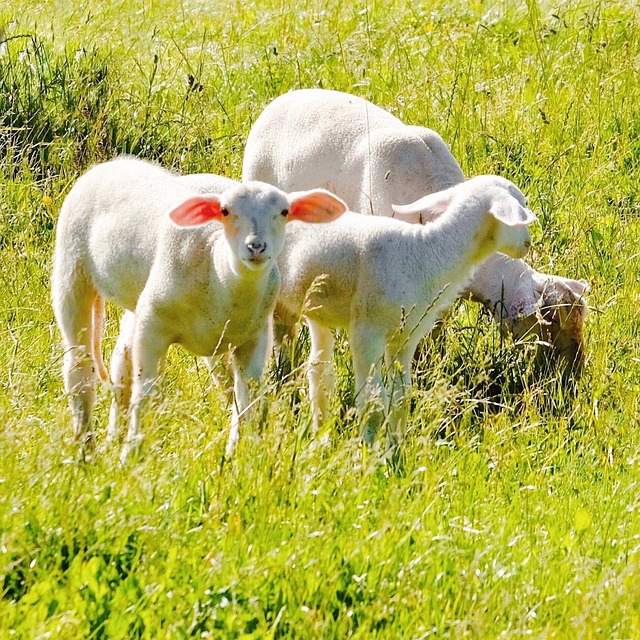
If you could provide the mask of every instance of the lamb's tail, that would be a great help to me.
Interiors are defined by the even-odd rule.
[[[110,384],[110,377],[103,360],[101,348],[101,340],[105,307],[104,300],[99,294],[94,301],[92,312],[93,316],[92,321],[93,328],[92,345],[92,354],[96,367],[98,376],[103,383]]]

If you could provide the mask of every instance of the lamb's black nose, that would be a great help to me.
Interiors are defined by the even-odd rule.
[[[258,255],[264,252],[266,248],[266,242],[257,240],[258,239],[255,239],[247,241],[246,245],[253,255]]]

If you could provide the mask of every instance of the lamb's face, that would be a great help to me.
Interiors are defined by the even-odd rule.
[[[498,244],[498,251],[507,255],[513,258],[523,258],[528,252],[531,245],[531,236],[527,226],[509,226],[500,224],[500,228]]]
[[[227,191],[221,195],[220,200],[226,239],[232,250],[233,261],[236,268],[240,265],[253,271],[261,271],[269,268],[282,251],[285,236],[284,231],[289,208],[289,201],[287,195],[274,187],[259,183],[246,183]]]
[[[523,196],[517,188],[513,187],[516,192],[512,193],[506,189],[494,190],[490,191],[491,196],[489,213],[493,218],[498,227],[496,242],[496,250],[513,258],[519,259],[526,255],[531,245],[531,237],[528,226],[532,222],[536,220],[535,216],[527,206]]]
[[[344,213],[347,209],[345,203],[330,192],[320,189],[287,194],[268,184],[256,181],[244,183],[225,192],[219,197],[227,241],[232,249],[232,261],[235,269],[241,265],[251,270],[260,271],[269,268],[282,252],[285,239],[285,226],[288,221],[295,219],[310,223],[321,223],[330,222]]]
[[[533,278],[535,295],[540,296],[537,313],[522,317],[516,317],[511,320],[511,330],[515,340],[535,337],[539,340],[538,360],[543,363],[551,353],[557,361],[564,375],[578,372],[584,364],[583,325],[587,310],[587,305],[584,298],[589,286],[583,281],[536,273]]]

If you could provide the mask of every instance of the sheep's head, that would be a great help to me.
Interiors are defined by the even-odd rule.
[[[509,180],[495,175],[475,176],[457,187],[470,195],[472,204],[474,196],[486,208],[487,216],[485,222],[481,245],[484,250],[489,246],[494,245],[495,250],[513,258],[522,258],[527,254],[531,244],[531,238],[528,226],[537,219],[534,213],[528,208],[525,197],[519,188]]]
[[[259,182],[248,182],[236,185],[218,195],[214,194],[189,198],[169,214],[171,221],[181,227],[199,226],[214,220],[222,223],[227,242],[231,250],[229,256],[232,268],[236,272],[243,268],[252,271],[261,271],[270,266],[282,251],[285,238],[285,225],[289,220],[296,219],[308,222],[330,222],[346,211],[346,205],[334,195],[321,189],[287,194],[273,186]]]
[[[578,373],[584,364],[585,354],[583,339],[583,324],[588,309],[584,296],[589,290],[588,284],[583,280],[575,280],[535,272],[532,277],[534,293],[538,300],[535,311],[531,314],[512,317],[506,322],[516,340],[536,338],[538,342],[537,358],[540,363],[551,354],[557,361],[564,376],[574,373]]]
[[[437,220],[445,213],[458,219],[462,225],[470,217],[477,218],[478,214],[484,215],[481,226],[476,237],[478,251],[473,262],[477,263],[494,251],[498,251],[513,258],[520,258],[526,255],[531,244],[531,239],[528,227],[537,218],[527,206],[524,195],[517,186],[507,179],[493,175],[480,175],[439,192],[429,194],[408,205],[392,205],[393,215],[410,220],[418,214],[422,223],[428,224]]]

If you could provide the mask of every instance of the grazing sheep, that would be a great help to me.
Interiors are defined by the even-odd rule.
[[[426,196],[411,205],[395,208],[401,214],[421,213],[430,221],[423,226],[407,224],[390,218],[364,216],[350,212],[312,234],[302,225],[294,223],[288,226],[285,247],[278,260],[282,281],[278,302],[288,313],[305,316],[310,329],[311,343],[309,378],[315,429],[326,418],[333,342],[332,328],[347,328],[353,358],[358,411],[364,417],[363,438],[370,445],[384,416],[388,412],[389,447],[394,453],[403,434],[406,392],[411,383],[411,363],[417,344],[431,329],[441,313],[446,310],[470,278],[474,268],[496,250],[518,259],[526,254],[530,241],[527,225],[535,219],[518,188],[507,180],[496,176],[478,176],[446,190]],[[383,356],[387,366],[387,389],[383,386],[381,364]]]
[[[462,170],[439,135],[430,129],[406,125],[388,112],[359,97],[330,90],[306,89],[289,92],[275,99],[257,119],[248,136],[243,165],[243,180],[264,180],[286,191],[323,186],[341,197],[351,210],[383,216],[394,216],[393,206],[414,201],[423,195],[442,190],[466,180]],[[481,301],[499,322],[518,338],[526,334],[538,335],[542,342],[551,342],[562,369],[568,372],[581,366],[584,358],[582,327],[587,308],[583,297],[589,288],[586,282],[539,273],[520,260],[494,255],[487,259],[463,293]],[[410,222],[424,222],[423,213],[414,213],[404,217]]]
[[[160,363],[171,343],[179,343],[195,354],[205,356],[221,355],[229,351],[234,377],[234,406],[227,455],[231,455],[238,438],[241,418],[248,406],[248,380],[261,375],[270,342],[269,324],[280,282],[276,261],[285,241],[285,223],[293,218],[310,222],[331,221],[345,211],[344,203],[322,189],[288,195],[276,188],[256,181],[235,186],[220,195],[201,196],[171,173],[150,163],[131,158],[122,158],[93,167],[78,180],[63,203],[58,223],[52,283],[53,308],[65,342],[64,378],[73,416],[75,437],[85,444],[93,443],[91,424],[96,369],[101,380],[109,381],[100,352],[100,337],[105,298],[130,311],[124,315],[113,368],[116,397],[111,413],[110,436],[114,436],[119,414],[130,398],[128,433],[121,457],[123,463],[141,442],[140,414],[145,400],[154,389]]]

